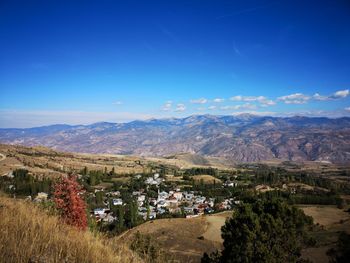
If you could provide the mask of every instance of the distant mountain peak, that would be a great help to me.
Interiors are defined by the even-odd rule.
[[[65,151],[99,153],[130,154],[144,156],[163,156],[181,153],[188,153],[207,156],[220,157],[240,162],[251,162],[274,159],[298,161],[328,161],[338,163],[350,163],[350,118],[331,119],[327,118],[313,118],[301,116],[283,117],[260,116],[245,113],[237,116],[229,115],[194,115],[183,118],[169,118],[132,121],[128,123],[120,123],[100,122],[88,125],[55,125],[26,129],[0,129],[0,142],[10,144],[20,144],[30,146],[42,145]]]

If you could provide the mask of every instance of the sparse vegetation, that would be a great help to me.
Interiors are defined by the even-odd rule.
[[[128,249],[126,245],[121,242],[116,243],[97,235],[96,237],[89,232],[83,232],[64,224],[56,216],[49,216],[39,208],[28,202],[0,197],[0,251],[1,259],[8,263],[47,262],[75,262],[108,263],[123,262],[127,263],[132,262],[142,262],[139,258]]]

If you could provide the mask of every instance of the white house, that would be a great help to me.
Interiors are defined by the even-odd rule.
[[[114,206],[119,205],[123,205],[123,203],[122,199],[118,198],[114,199],[113,198],[112,202]]]
[[[159,193],[158,194],[158,201],[162,200],[166,200],[169,196],[169,194],[167,192],[163,191]]]
[[[195,198],[195,203],[199,204],[203,204],[206,200],[206,197],[200,196],[199,196]]]
[[[106,210],[105,208],[97,208],[95,209],[94,210],[94,215],[97,216],[97,215],[100,216],[104,215]]]
[[[141,195],[137,197],[137,201],[140,202],[144,202],[146,198],[146,195]]]
[[[166,201],[162,200],[158,202],[157,205],[157,210],[159,208],[163,208],[168,206],[169,205]]]
[[[143,206],[145,199],[146,196],[144,195],[140,195],[140,197],[139,195],[137,199],[138,205],[139,206]]]
[[[237,182],[227,181],[223,184],[223,186],[228,187],[236,187],[238,185]]]
[[[183,196],[182,192],[177,192],[173,193],[173,196],[179,201],[181,201],[183,197]]]
[[[176,198],[173,196],[169,196],[165,201],[169,204],[167,205],[177,204],[178,202],[177,198]]]

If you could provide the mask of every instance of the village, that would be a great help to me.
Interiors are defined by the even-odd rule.
[[[218,203],[215,202],[215,198],[211,198],[203,195],[198,191],[183,191],[178,185],[172,188],[170,187],[168,191],[160,190],[162,185],[166,184],[165,179],[160,177],[159,173],[154,173],[154,175],[146,178],[144,181],[146,189],[139,189],[131,193],[132,197],[137,203],[138,216],[145,220],[152,220],[165,215],[171,215],[174,217],[182,217],[191,218],[206,214],[211,214],[217,211],[230,210],[235,205],[239,204],[241,202],[232,198],[225,199]],[[103,202],[104,206],[95,208],[91,211],[91,215],[95,218],[96,222],[103,222],[110,223],[118,219],[116,215],[113,214],[111,206],[121,206],[125,205],[125,201],[121,196],[121,191],[106,191],[103,189],[95,189],[93,195],[102,191],[105,197]],[[157,196],[148,196],[146,190],[149,187],[157,188]],[[222,184],[222,187],[233,187],[238,185],[229,181]],[[142,178],[141,174],[133,176],[138,180]]]

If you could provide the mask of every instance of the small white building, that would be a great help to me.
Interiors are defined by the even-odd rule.
[[[146,195],[141,195],[137,197],[137,201],[142,202],[144,202],[146,198]]]
[[[168,193],[164,191],[163,191],[159,193],[158,194],[158,198],[157,199],[158,201],[162,200],[166,200],[169,196],[169,193]]]
[[[173,196],[179,201],[181,201],[183,197],[183,196],[182,192],[177,192],[173,193]]]
[[[157,209],[167,207],[169,205],[166,201],[162,200],[158,202],[157,205]]]
[[[169,206],[172,205],[174,205],[178,203],[178,200],[173,196],[169,196],[165,201],[167,202]]]
[[[121,198],[115,198],[117,199],[113,199],[112,202],[114,206],[121,205],[123,205],[123,202]]]
[[[201,196],[197,196],[195,199],[195,203],[199,204],[203,204],[206,200],[206,197]]]
[[[98,208],[94,209],[94,215],[97,216],[103,216],[105,214],[106,210],[105,208]]]
[[[236,187],[238,185],[237,182],[230,181],[226,181],[223,185],[225,187]]]

